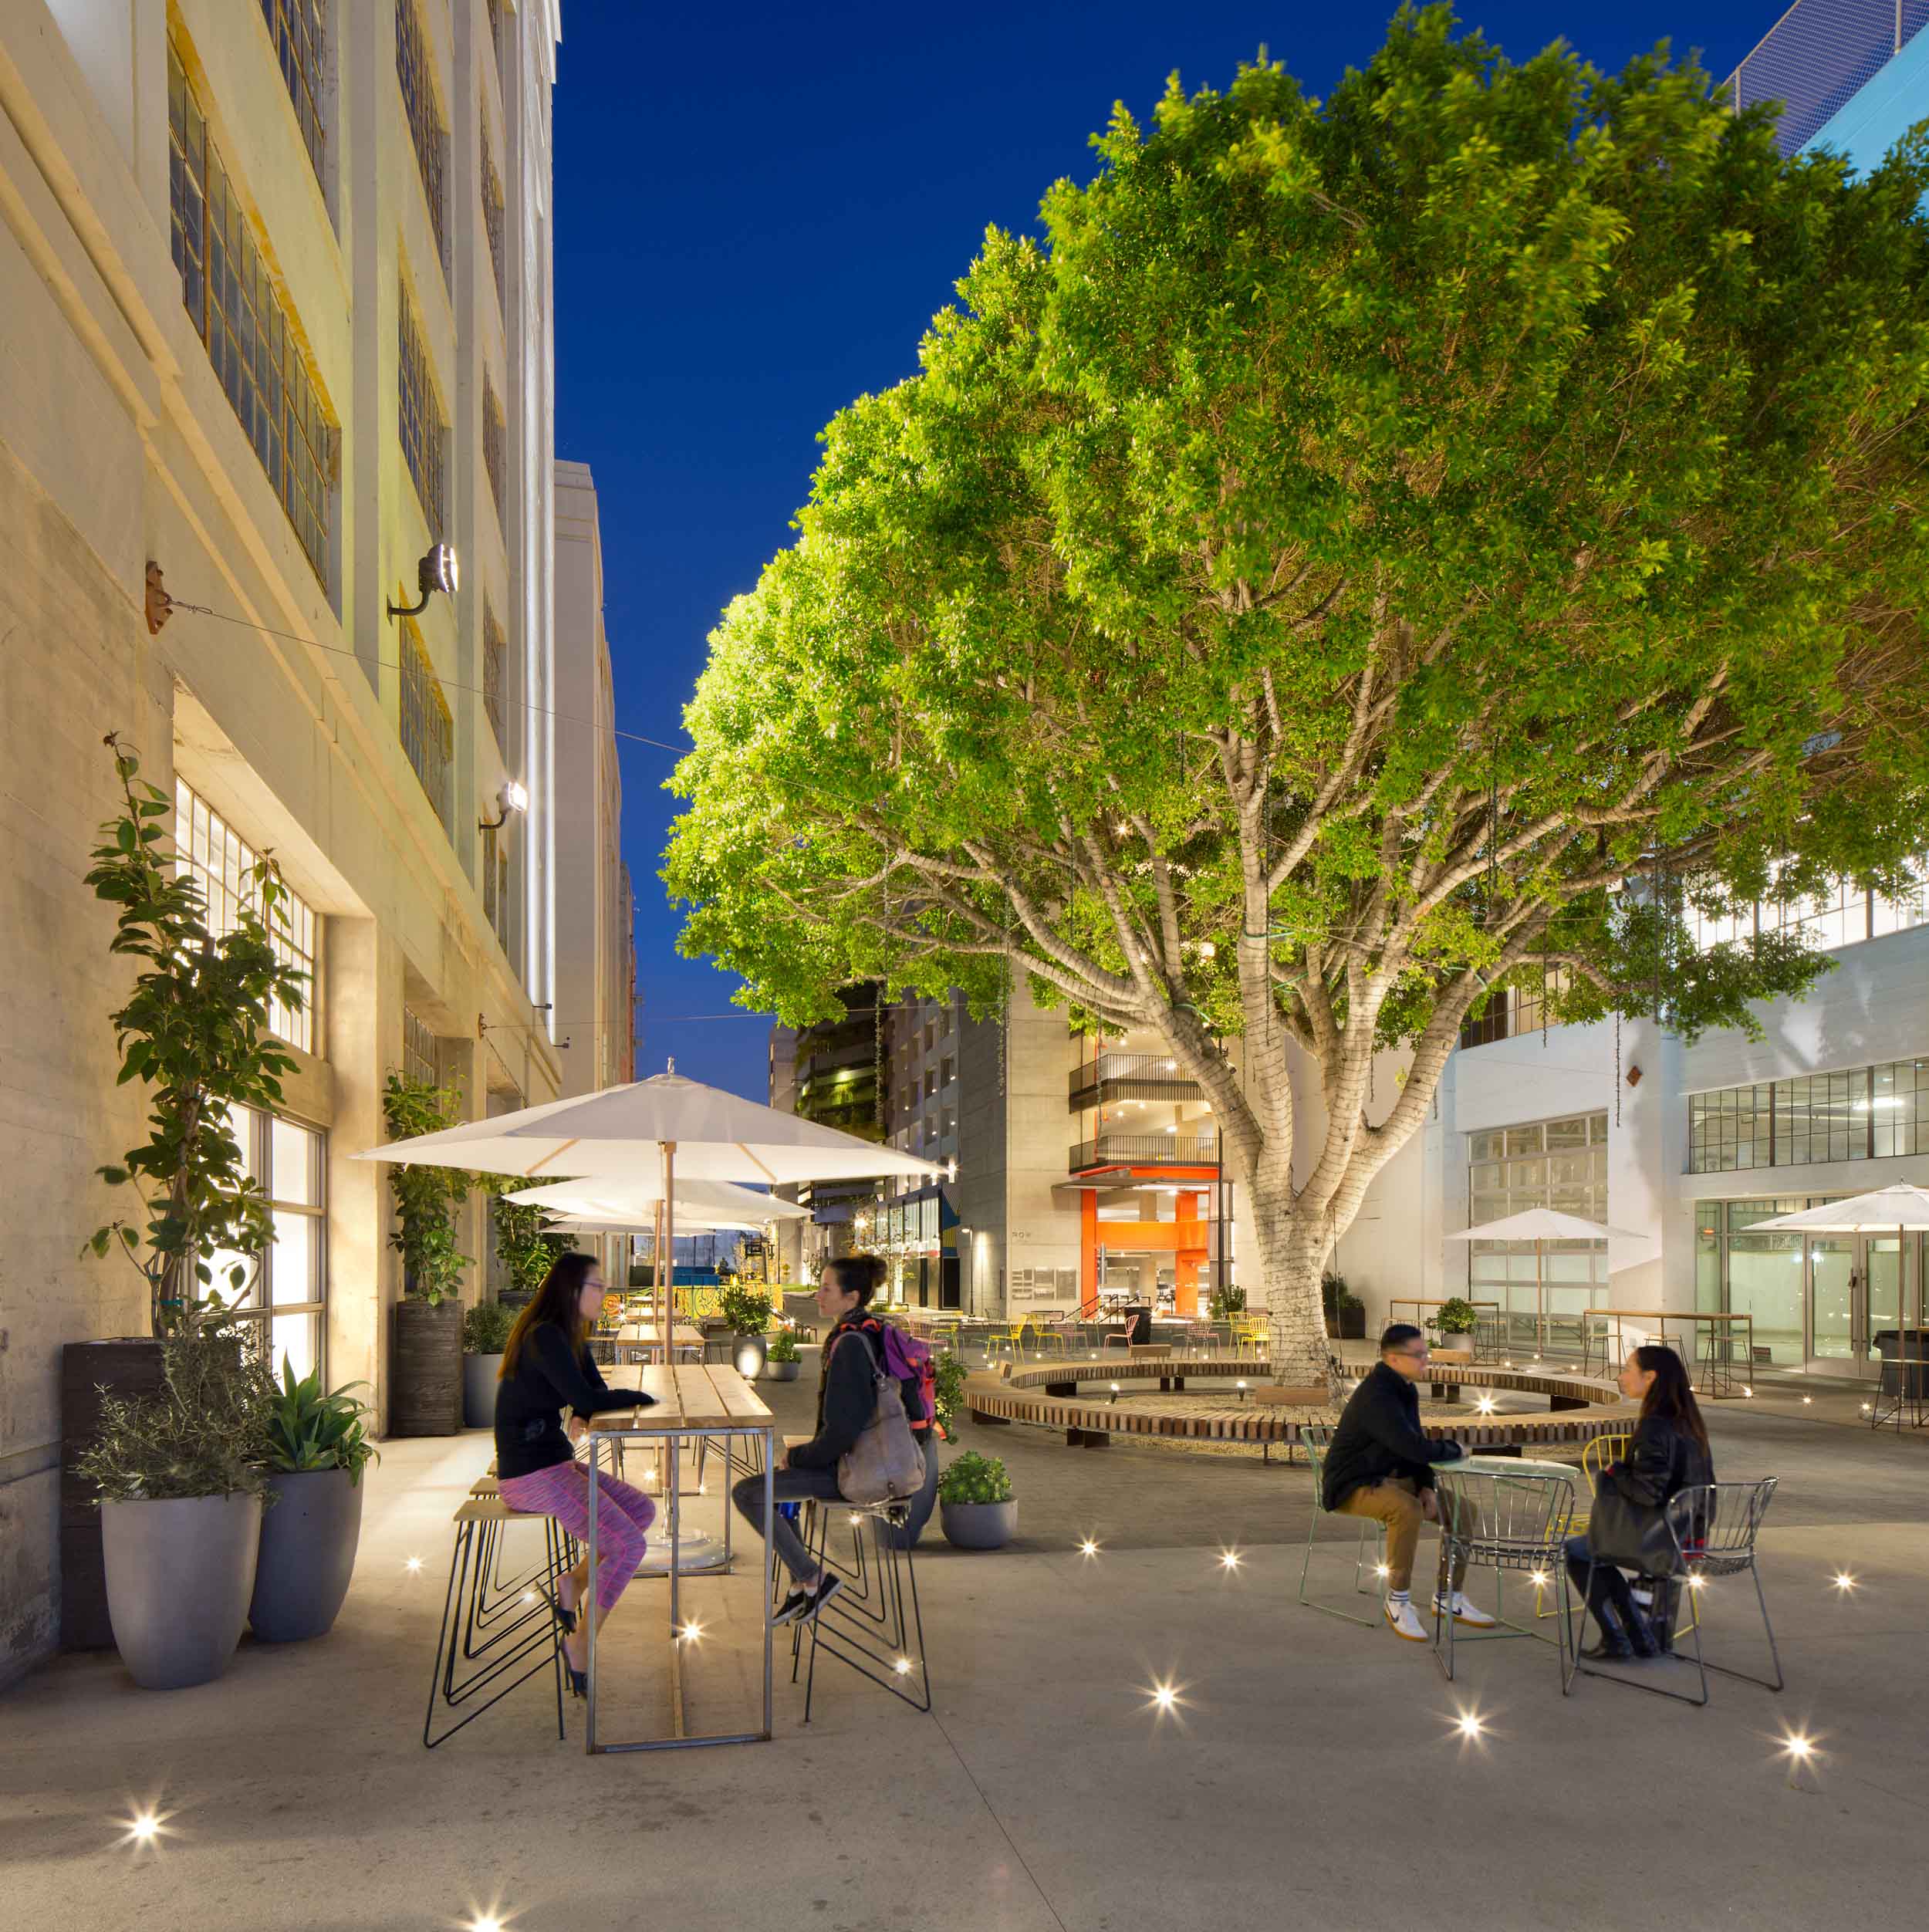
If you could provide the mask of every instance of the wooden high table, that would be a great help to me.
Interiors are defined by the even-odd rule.
[[[762,1581],[762,1552],[758,1559],[763,1623],[763,1703],[761,1731],[688,1737],[684,1730],[679,1569],[681,1448],[686,1438],[721,1437],[725,1444],[725,1476],[723,1498],[725,1555],[728,1557],[734,1511],[730,1493],[733,1444],[740,1437],[761,1439],[764,1472],[763,1548],[769,1549],[774,1512],[773,1414],[738,1373],[719,1364],[644,1367],[638,1373],[638,1385],[656,1401],[647,1408],[606,1412],[593,1418],[587,1438],[590,1487],[587,1549],[593,1578],[598,1551],[599,1474],[603,1445],[611,1439],[660,1443],[666,1448],[667,1517],[671,1542],[669,1576],[671,1694],[673,1735],[605,1744],[597,1740],[597,1642],[594,1621],[590,1626],[585,1750],[590,1753],[630,1751],[765,1741],[772,1735],[772,1637],[771,1590]]]
[[[1735,1374],[1732,1352],[1735,1324],[1743,1325],[1745,1359],[1752,1366],[1754,1359],[1752,1312],[1593,1308],[1583,1312],[1583,1373],[1589,1371],[1596,1320],[1602,1323],[1600,1332],[1603,1347],[1603,1370],[1613,1365],[1608,1357],[1610,1332],[1615,1353],[1620,1353],[1623,1321],[1654,1323],[1657,1341],[1667,1343],[1668,1323],[1707,1325],[1707,1346],[1694,1349],[1694,1383],[1701,1392],[1716,1397],[1731,1396],[1738,1385],[1745,1391],[1747,1382]]]

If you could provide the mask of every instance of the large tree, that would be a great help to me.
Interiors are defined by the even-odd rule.
[[[796,541],[725,615],[693,704],[666,880],[694,906],[683,943],[745,975],[745,1000],[804,1018],[855,978],[997,1005],[1014,973],[1089,1030],[1155,1027],[1215,1110],[1229,1170],[1248,1189],[1279,1370],[1298,1379],[1323,1363],[1320,1260],[1427,1110],[1464,1021],[1504,984],[1554,979],[1557,1019],[1654,1012],[1677,1028],[1751,1025],[1749,1000],[1803,989],[1824,963],[1783,936],[1697,950],[1689,913],[1812,890],[1831,873],[1890,887],[1924,829],[1929,346],[1929,143],[1918,135],[1865,179],[1827,157],[1783,160],[1761,111],[1733,117],[1662,51],[1607,76],[1559,46],[1516,66],[1439,9],[1401,12],[1373,61],[1316,102],[1277,64],[1245,67],[1227,93],[1167,91],[1149,133],[1117,111],[1094,181],[1049,191],[1040,241],[995,231],[921,346],[921,373],[836,418]],[[1296,1122],[1289,1063],[1316,1066],[1324,1106]],[[1375,1052],[1405,1047],[1404,1082],[1373,1081]]]

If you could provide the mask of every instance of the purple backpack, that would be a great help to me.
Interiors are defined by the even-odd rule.
[[[885,1372],[904,1385],[905,1415],[914,1431],[921,1431],[932,1427],[935,1419],[935,1383],[934,1355],[931,1343],[913,1336],[891,1324],[878,1322]]]

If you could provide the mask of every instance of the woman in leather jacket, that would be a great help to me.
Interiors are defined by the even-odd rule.
[[[1659,1511],[1679,1491],[1714,1481],[1708,1437],[1686,1369],[1674,1349],[1649,1344],[1631,1350],[1618,1376],[1622,1394],[1643,1404],[1626,1456],[1609,1466],[1600,1478],[1637,1507]],[[1637,1606],[1626,1573],[1610,1564],[1594,1566],[1590,1586],[1589,1545],[1585,1535],[1569,1539],[1566,1546],[1568,1570],[1577,1591],[1584,1590],[1600,1633],[1599,1644],[1583,1654],[1598,1658],[1653,1657],[1669,1647],[1675,1593],[1664,1579],[1654,1588],[1651,1613]]]

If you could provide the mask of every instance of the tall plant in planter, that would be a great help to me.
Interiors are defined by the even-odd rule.
[[[572,1236],[547,1230],[547,1211],[539,1206],[515,1203],[508,1196],[524,1184],[521,1178],[489,1177],[481,1181],[492,1194],[491,1209],[498,1251],[508,1278],[507,1295],[518,1304],[534,1296],[556,1258],[574,1250],[576,1244]]]
[[[282,1099],[280,1078],[296,1064],[269,1031],[272,1005],[299,1010],[308,977],[278,955],[273,938],[289,897],[272,860],[262,859],[243,876],[235,926],[222,934],[211,931],[200,886],[178,863],[163,824],[174,806],[167,792],[138,780],[138,758],[108,734],[124,803],[120,815],[104,822],[86,880],[99,899],[120,907],[111,951],[140,961],[132,997],[111,1017],[121,1058],[120,1084],[140,1079],[150,1089],[150,1139],[97,1174],[141,1194],[141,1219],[115,1218],[94,1231],[86,1248],[99,1258],[118,1245],[147,1284],[151,1334],[194,1339],[227,1322],[232,1304],[220,1297],[209,1255],[224,1250],[244,1258],[228,1267],[225,1281],[237,1298],[248,1284],[248,1264],[272,1243],[272,1221],[266,1194],[248,1174],[231,1110],[237,1104],[272,1110]]]
[[[273,1238],[267,1197],[247,1174],[233,1109],[279,1106],[282,1078],[296,1063],[269,1031],[272,1009],[299,1010],[307,978],[276,951],[287,895],[272,860],[263,859],[243,876],[233,924],[216,932],[198,883],[180,863],[166,829],[172,797],[140,779],[139,758],[112,732],[106,738],[121,795],[120,811],[103,824],[85,883],[117,912],[110,951],[136,963],[132,993],[112,1016],[123,1086],[140,1081],[149,1096],[148,1138],[97,1173],[140,1204],[96,1229],[81,1251],[97,1258],[117,1250],[143,1281],[148,1338],[69,1343],[63,1353],[62,1637],[70,1647],[93,1647],[137,1625],[140,1603],[166,1601],[176,1560],[183,1566],[172,1623],[191,1627],[211,1604],[218,1625],[237,1584],[232,1552],[254,1539],[240,1518],[260,1508],[255,1484],[234,1482],[231,1470],[189,1455],[176,1458],[162,1493],[144,1480],[118,1496],[106,1518],[100,1515],[90,1451],[133,1415],[180,1417],[183,1380],[210,1391],[211,1410],[246,1410],[252,1373],[240,1336],[228,1331],[256,1261]],[[114,1562],[103,1555],[103,1524],[111,1518],[125,1528]],[[162,1503],[180,1524],[160,1530],[154,1511]],[[218,1282],[213,1256],[235,1255]]]
[[[475,1182],[466,1171],[434,1166],[394,1164],[388,1171],[396,1222],[389,1243],[404,1258],[404,1299],[397,1305],[390,1380],[390,1433],[400,1436],[454,1434],[462,1425],[460,1292],[464,1271],[471,1259],[459,1250],[454,1218]],[[455,1126],[461,1118],[456,1091],[391,1072],[383,1092],[383,1112],[390,1140],[404,1140]]]

